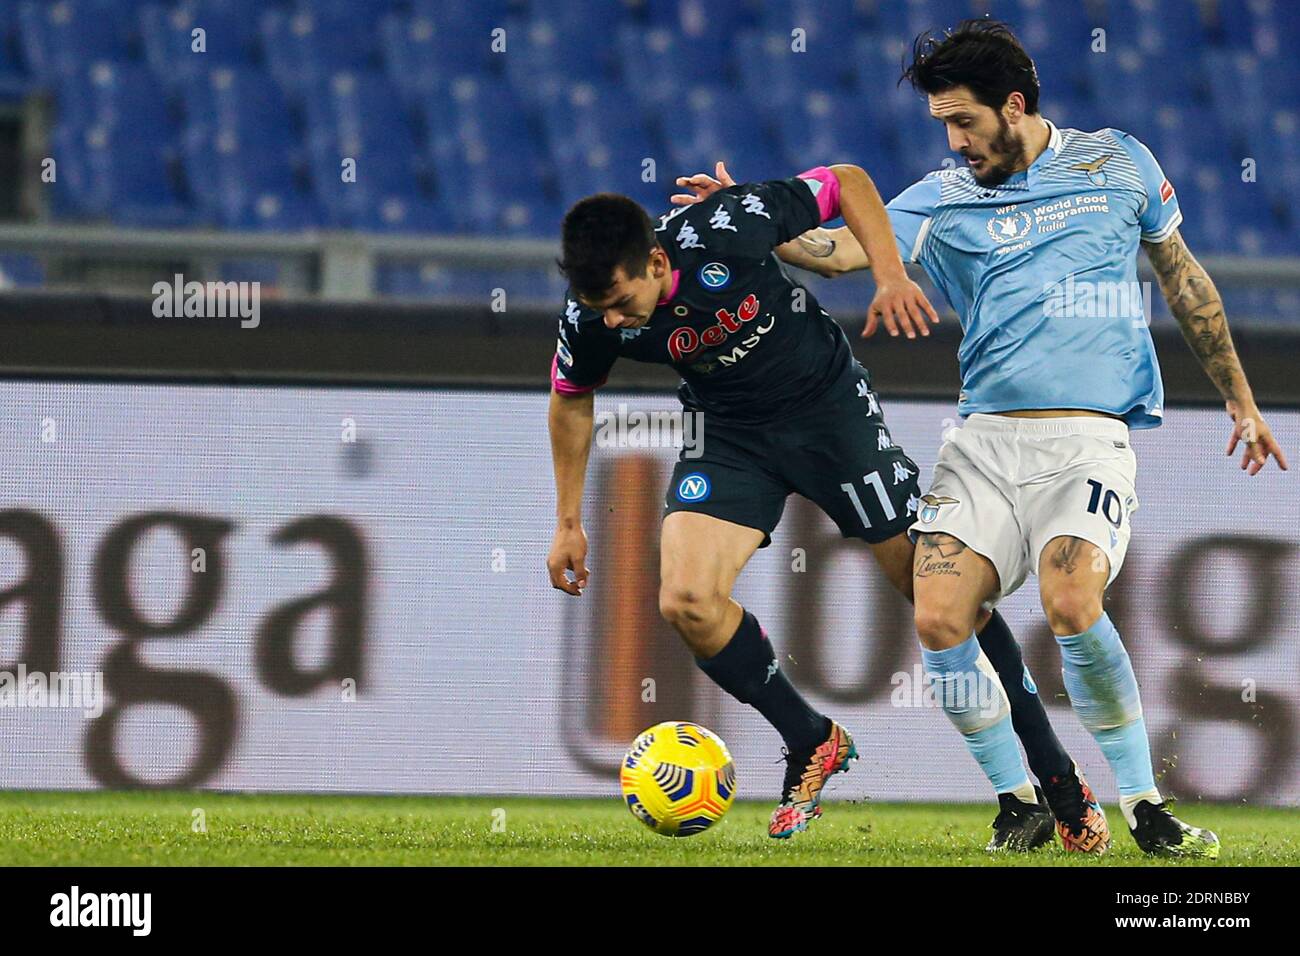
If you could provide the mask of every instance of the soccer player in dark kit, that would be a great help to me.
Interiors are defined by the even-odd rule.
[[[913,546],[906,533],[919,506],[918,468],[889,434],[868,370],[855,360],[845,335],[808,290],[787,276],[773,250],[838,215],[868,254],[876,282],[867,333],[882,320],[891,332],[925,336],[937,316],[921,289],[906,276],[884,205],[868,174],[854,165],[815,168],[790,179],[736,185],[653,220],[628,197],[602,193],[577,202],[564,218],[561,268],[570,284],[553,363],[549,425],[557,490],[557,528],[547,562],[552,585],[576,597],[588,581],[581,504],[594,421],[593,396],[618,357],[672,365],[684,379],[678,392],[685,410],[704,414],[702,456],[679,460],[667,492],[661,539],[660,611],[693,652],[698,666],[723,690],[762,713],[785,741],[787,767],[780,801],[771,818],[769,834],[780,839],[806,829],[819,812],[823,784],[857,755],[849,732],[810,706],[781,671],[768,636],[754,616],[730,597],[736,577],[758,548],[768,545],[789,494],[796,491],[819,506],[846,536],[866,541],[888,579],[911,601]],[[1038,779],[1075,775],[1074,764],[1057,740],[1006,623],[995,612],[980,622],[981,667],[1000,676],[1015,727]],[[1028,850],[1053,839],[1054,814],[1042,800],[1022,813],[998,815],[989,849]]]

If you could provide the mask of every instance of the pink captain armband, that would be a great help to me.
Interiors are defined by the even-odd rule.
[[[600,382],[590,386],[579,386],[565,380],[560,374],[558,368],[558,356],[553,356],[551,371],[551,382],[554,389],[562,395],[580,395],[592,392],[607,380],[603,377]]]
[[[815,195],[822,222],[832,220],[840,216],[840,184],[838,179],[830,169],[824,166],[818,166],[799,174],[797,178],[808,181]],[[815,187],[813,183],[821,184]]]

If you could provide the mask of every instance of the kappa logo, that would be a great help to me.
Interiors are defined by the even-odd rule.
[[[757,194],[749,193],[742,197],[742,207],[745,212],[755,215],[761,216],[770,220],[771,218],[770,214],[765,211],[765,207],[761,198]]]
[[[679,500],[686,503],[706,501],[712,489],[708,477],[701,473],[692,473],[683,477],[679,483],[676,493]]]
[[[566,320],[576,328],[580,317],[580,306],[574,299],[566,299],[566,305],[565,316]]]
[[[698,234],[689,222],[683,222],[675,238],[682,250],[697,248],[702,249],[706,248],[702,242],[700,242]]]
[[[987,221],[986,228],[990,237],[999,244],[1016,241],[1027,236],[1032,228],[1033,221],[1028,212],[1022,211],[1005,216],[994,216]]]
[[[698,273],[698,278],[701,284],[711,291],[718,291],[723,289],[730,283],[730,269],[722,262],[711,262],[702,266]]]
[[[557,342],[556,352],[561,362],[566,366],[572,367],[573,359],[569,350],[563,342]]]
[[[737,232],[737,227],[731,223],[730,215],[727,209],[719,205],[713,213],[710,221],[710,225],[713,230],[726,230]]]
[[[959,503],[958,499],[940,495],[926,494],[921,497],[922,506],[918,515],[919,522],[927,524],[933,522],[938,516],[940,508],[946,505]]]
[[[1106,154],[1089,162],[1081,162],[1067,168],[1086,173],[1090,183],[1095,186],[1106,186],[1107,178],[1102,168],[1112,158],[1112,154]]]

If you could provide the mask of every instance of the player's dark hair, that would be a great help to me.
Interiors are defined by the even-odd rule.
[[[1019,91],[1024,96],[1026,113],[1037,114],[1040,87],[1037,72],[1033,61],[1007,24],[987,18],[965,20],[939,38],[927,31],[915,38],[911,65],[906,67],[900,82],[907,80],[920,92],[934,94],[959,86],[967,86],[979,102],[999,111],[1011,92]]]
[[[607,291],[613,284],[615,270],[621,265],[629,276],[644,274],[652,250],[657,246],[653,224],[644,209],[629,197],[610,193],[601,193],[581,199],[565,215],[562,226],[562,258],[556,261],[560,271],[568,278],[575,293],[593,298]]]

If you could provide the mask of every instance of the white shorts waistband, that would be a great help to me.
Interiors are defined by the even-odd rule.
[[[977,432],[988,433],[1013,434],[1028,437],[1055,437],[1075,435],[1083,435],[1121,440],[1128,439],[1129,430],[1126,423],[1118,419],[1099,416],[1067,416],[1040,418],[1026,418],[984,413],[973,413],[965,421],[963,426]]]

